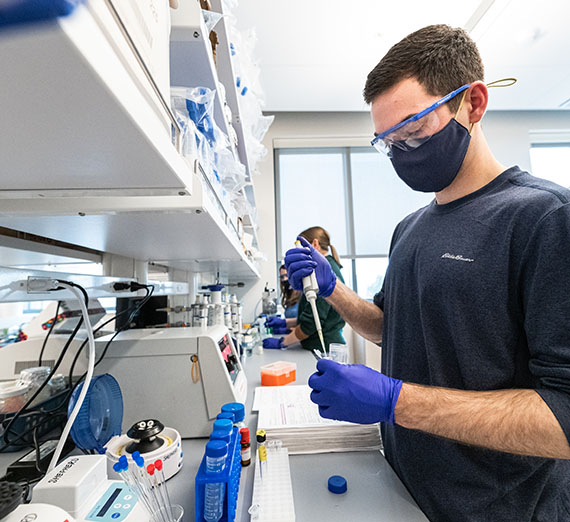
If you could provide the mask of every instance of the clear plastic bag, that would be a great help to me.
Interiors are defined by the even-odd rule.
[[[246,170],[244,165],[237,161],[229,149],[225,149],[216,152],[216,167],[221,176],[221,181],[224,188],[229,192],[239,191],[246,184]]]
[[[224,15],[220,13],[213,11],[206,10],[202,9],[202,13],[207,31],[210,32],[223,17]]]
[[[191,119],[194,123],[198,131],[208,140],[210,147],[216,150],[228,147],[229,143],[228,137],[220,130],[215,121],[214,116],[214,103],[215,91],[204,87],[184,88],[186,87],[171,87],[171,101],[173,110]]]

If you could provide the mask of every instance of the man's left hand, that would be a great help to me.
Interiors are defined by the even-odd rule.
[[[317,372],[310,377],[308,384],[313,390],[311,394],[311,400],[319,406],[319,412],[322,417],[338,420],[364,424],[370,424],[378,422],[394,423],[394,410],[402,385],[402,381],[388,377],[383,374],[363,365],[349,365],[341,364],[325,359],[320,359],[317,364]]]

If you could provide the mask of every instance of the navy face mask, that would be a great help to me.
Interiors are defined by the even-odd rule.
[[[466,128],[452,118],[444,128],[429,138],[429,140],[413,150],[403,150],[394,145],[391,151],[392,155],[391,160],[398,176],[415,191],[426,192],[438,192],[449,186],[457,176],[465,157],[470,141],[470,134]]]

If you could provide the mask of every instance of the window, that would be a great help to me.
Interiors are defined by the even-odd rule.
[[[276,180],[277,237],[278,261],[282,260],[286,250],[290,248],[299,232],[311,226],[320,225],[330,233],[332,243],[338,251],[343,267],[343,275],[348,286],[354,289],[361,297],[369,299],[381,288],[388,261],[389,246],[394,228],[404,217],[417,209],[426,205],[433,199],[433,195],[413,192],[396,175],[389,159],[369,147],[352,147],[348,148],[278,149],[275,152]]]
[[[536,143],[531,145],[530,154],[532,173],[534,175],[554,182],[564,187],[570,187],[570,143]]]

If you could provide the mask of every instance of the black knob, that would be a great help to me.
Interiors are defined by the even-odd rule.
[[[151,452],[161,447],[165,443],[165,440],[157,436],[164,430],[164,425],[159,421],[155,419],[150,419],[146,420],[142,420],[136,423],[128,430],[127,435],[130,438],[134,440],[134,442],[128,445],[126,449],[127,453],[132,453],[138,450],[141,454]]]

